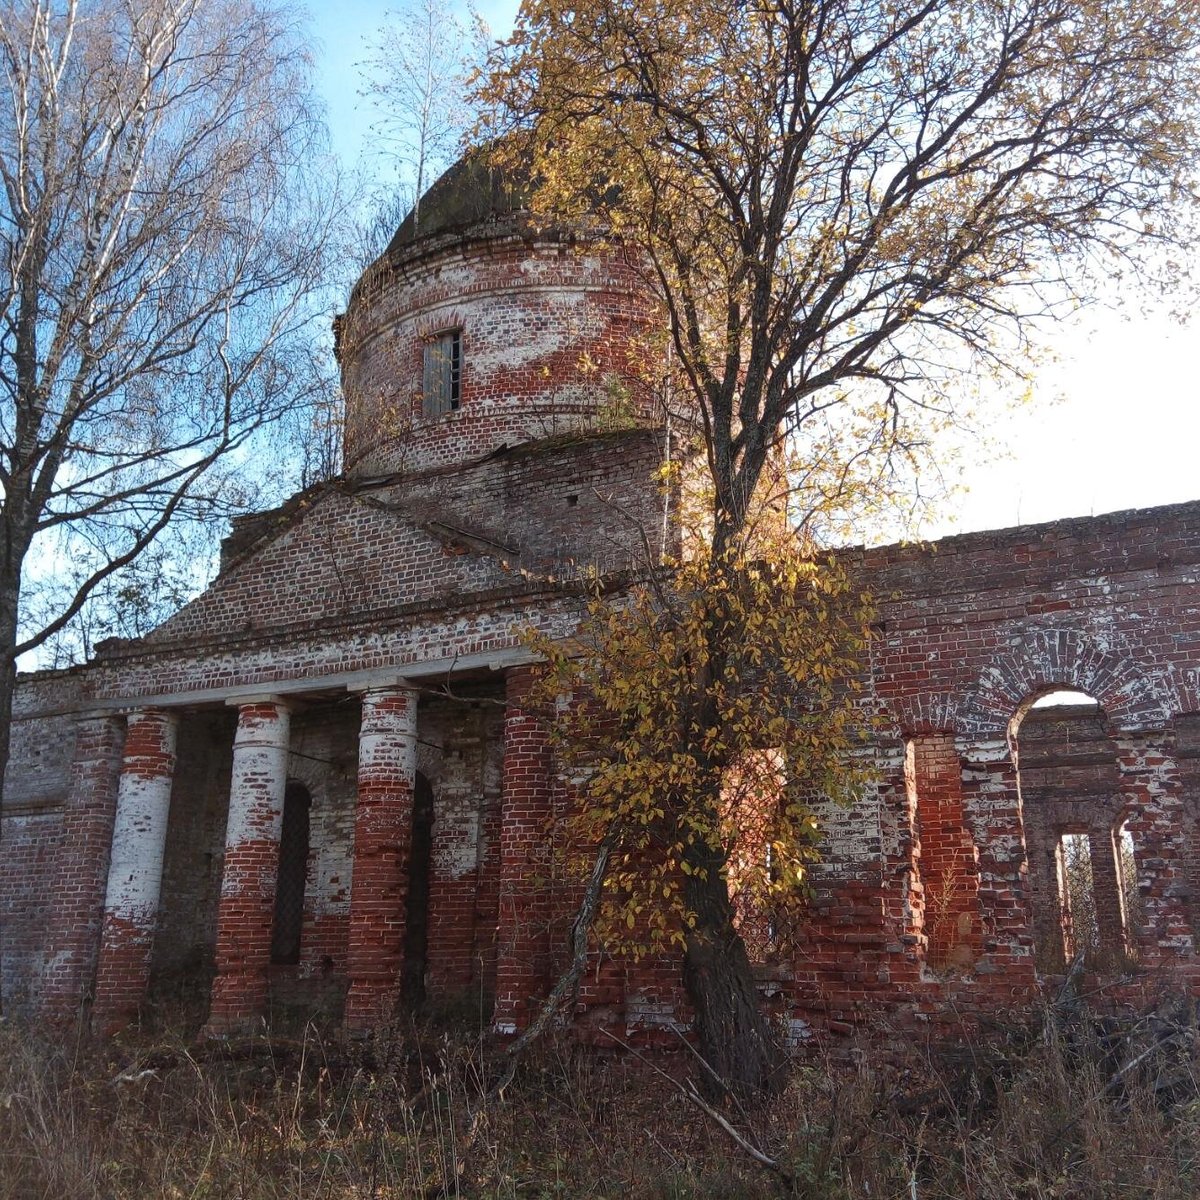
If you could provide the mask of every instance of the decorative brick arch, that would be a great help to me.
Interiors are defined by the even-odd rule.
[[[1014,715],[1033,698],[1060,687],[1086,692],[1100,703],[1112,725],[1125,729],[1163,728],[1172,717],[1176,707],[1174,690],[1159,668],[1139,663],[1131,648],[1107,630],[1101,635],[1081,627],[1041,627],[1024,628],[1013,632],[1006,645],[981,672],[975,686],[967,692],[956,715],[960,734],[1004,736]]]
[[[887,706],[897,726],[896,733],[905,738],[926,734],[956,731],[959,725],[959,710],[962,702],[960,697],[939,692],[905,694],[894,697]]]

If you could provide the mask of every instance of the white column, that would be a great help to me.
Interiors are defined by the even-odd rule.
[[[110,1034],[135,1019],[143,1003],[150,973],[150,959],[159,910],[164,856],[175,765],[178,721],[175,714],[162,710],[150,709],[129,713],[118,789],[97,976],[93,1021],[100,1032]]]
[[[216,970],[206,1031],[214,1036],[254,1026],[267,1012],[268,975],[290,732],[289,710],[277,696],[251,698],[239,703],[239,719],[234,743],[232,775],[216,942]]]

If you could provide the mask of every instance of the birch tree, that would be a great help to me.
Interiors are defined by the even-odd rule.
[[[95,593],[150,546],[173,518],[218,513],[238,499],[232,490],[254,434],[305,402],[323,385],[312,351],[314,323],[323,319],[310,297],[322,278],[332,199],[312,183],[322,149],[320,124],[308,103],[308,59],[287,11],[246,0],[11,0],[0,23],[0,486],[0,773],[7,761],[16,660],[65,628]]]
[[[403,207],[411,210],[415,226],[419,229],[421,200],[429,185],[456,159],[463,137],[474,120],[475,110],[469,95],[468,81],[485,60],[488,31],[480,16],[468,7],[465,21],[447,0],[411,0],[406,7],[391,13],[365,66],[367,92],[382,113],[378,128],[385,153],[396,161],[403,185],[412,189],[411,203]],[[394,205],[386,202],[380,208],[385,221],[391,215]],[[389,222],[381,251],[399,222]]]

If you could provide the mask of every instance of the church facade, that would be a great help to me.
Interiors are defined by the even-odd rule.
[[[671,449],[643,359],[656,308],[629,252],[614,240],[534,227],[502,184],[459,167],[442,179],[359,283],[336,332],[347,405],[344,476],[236,527],[210,589],[143,640],[107,643],[86,666],[22,678],[3,800],[0,963],[7,1009],[117,1031],[162,998],[191,989],[214,1036],[247,1030],[285,1009],[331,1013],[357,1032],[425,999],[467,1000],[500,1032],[518,1029],[552,981],[571,919],[570,887],[555,880],[547,823],[570,799],[553,761],[545,714],[528,703],[534,663],[524,633],[566,634],[578,618],[587,580],[636,571],[651,549],[670,548],[672,497],[655,480]],[[867,1022],[935,1023],[952,1011],[1023,1002],[1079,948],[1106,972],[1196,985],[1195,938],[1200,920],[1200,503],[845,553],[854,577],[877,598],[878,619],[863,677],[887,720],[873,747],[877,782],[853,807],[822,811],[823,851],[798,944],[757,964],[764,999],[795,1038],[846,1033]],[[648,1035],[688,1020],[676,966],[600,958],[581,986],[578,1018]],[[1036,701],[1061,688],[1086,694],[1074,705],[1043,707]]]

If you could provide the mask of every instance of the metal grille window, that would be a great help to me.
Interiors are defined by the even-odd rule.
[[[271,962],[279,964],[294,964],[299,962],[309,844],[309,811],[312,797],[303,785],[290,782],[286,788],[280,843],[273,932],[271,948]]]
[[[423,360],[423,416],[434,417],[459,409],[462,353],[461,348],[461,332],[457,330],[439,334],[425,344]]]

